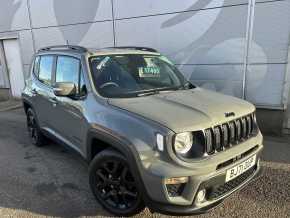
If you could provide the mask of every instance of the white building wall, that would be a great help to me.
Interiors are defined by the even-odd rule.
[[[2,0],[0,10],[0,38],[10,34],[16,34],[20,40],[22,57],[26,78],[28,74],[29,65],[34,52],[41,47],[50,45],[63,44],[68,40],[70,44],[77,44],[92,48],[127,45],[136,45],[151,46],[158,49],[173,60],[188,79],[201,86],[238,97],[242,97],[242,86],[248,12],[248,0],[121,0],[40,0]],[[246,86],[246,98],[259,106],[282,108],[285,101],[282,97],[285,90],[285,77],[290,30],[290,0],[256,0],[253,40],[250,48],[249,59],[250,64],[248,68]]]
[[[283,99],[284,92],[287,92],[285,80],[286,74],[286,68],[288,60],[288,48],[290,36],[290,0],[286,0],[284,1],[266,1],[268,2],[257,1],[255,8],[255,16],[253,32],[253,39],[249,60],[250,63],[247,81],[247,99],[261,106],[282,107],[287,104],[287,99]]]

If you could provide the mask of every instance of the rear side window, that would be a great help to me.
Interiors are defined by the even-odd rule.
[[[38,77],[41,82],[47,85],[51,85],[52,73],[54,57],[52,56],[42,56],[40,59],[39,69],[39,73]]]
[[[75,84],[78,85],[80,68],[80,62],[78,59],[70,57],[63,56],[59,56],[57,59],[56,76],[56,83],[63,82],[70,82]]]
[[[33,74],[37,77],[38,77],[39,65],[40,58],[38,55],[35,59],[33,66]]]

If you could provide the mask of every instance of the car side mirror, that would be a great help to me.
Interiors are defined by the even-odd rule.
[[[76,94],[76,85],[74,83],[66,82],[62,82],[60,83],[56,83],[53,89],[53,91],[56,96],[65,97],[75,96]]]

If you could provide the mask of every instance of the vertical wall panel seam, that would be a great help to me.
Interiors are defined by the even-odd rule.
[[[114,0],[111,0],[111,6],[112,14],[112,18],[113,32],[113,38],[114,48],[116,45],[116,38],[115,23],[115,19],[114,4]]]
[[[288,102],[290,106],[290,98],[289,100],[290,94],[289,96],[290,88],[290,70],[290,38],[289,36],[289,41],[287,57],[288,62],[287,60],[286,68],[284,76],[284,83],[283,87],[282,100],[283,108],[287,110]],[[288,108],[289,112],[290,114],[290,108]]]
[[[286,110],[286,113],[283,126],[286,128],[290,128],[290,107],[287,106],[290,106],[290,35],[289,33],[288,40],[288,51],[286,59],[287,61],[284,77],[284,81],[282,95],[282,101],[283,109]],[[289,1],[285,7],[290,6],[290,2]]]
[[[244,61],[243,74],[242,93],[242,98],[245,99],[246,99],[246,90],[247,74],[249,62],[249,57],[251,45],[253,34],[254,17],[255,1],[256,0],[249,0],[247,20],[246,34],[244,54]]]
[[[285,77],[284,81],[283,92],[283,108],[286,112],[284,117],[285,117],[283,125],[284,130],[285,129],[290,129],[290,106],[290,85],[290,34],[289,36],[288,53],[288,57],[287,58],[288,62],[286,65]]]
[[[34,35],[32,23],[31,11],[30,6],[30,0],[27,0],[26,3],[28,11],[29,22],[30,24],[30,29],[32,38],[33,48],[34,54],[36,51],[35,39]]]

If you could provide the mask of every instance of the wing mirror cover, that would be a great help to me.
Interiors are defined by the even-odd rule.
[[[76,94],[76,85],[74,83],[66,82],[62,82],[60,83],[56,83],[56,84],[53,89],[54,94],[57,96],[68,97],[77,95]]]

